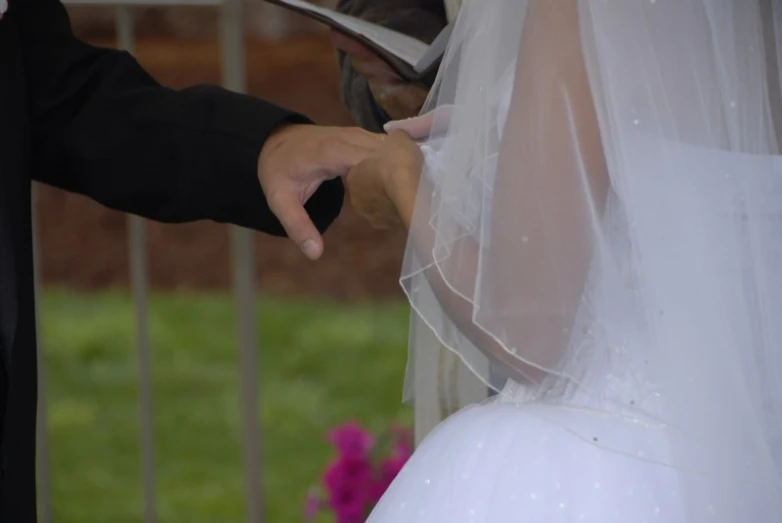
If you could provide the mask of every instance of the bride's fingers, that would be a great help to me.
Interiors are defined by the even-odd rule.
[[[392,121],[385,124],[384,129],[389,134],[395,131],[403,131],[409,135],[413,140],[422,140],[434,137],[433,135],[441,134],[445,131],[449,124],[452,111],[452,106],[442,106],[434,110],[419,116],[403,120]]]
[[[384,125],[384,130],[390,134],[395,131],[402,131],[415,140],[422,140],[429,137],[432,129],[432,125],[434,120],[433,113],[428,113],[419,116],[402,120],[398,120],[389,122]]]

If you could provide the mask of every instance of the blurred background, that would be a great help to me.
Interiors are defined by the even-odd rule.
[[[397,282],[404,244],[402,234],[373,231],[347,208],[326,236],[326,252],[321,262],[311,263],[289,242],[255,234],[260,388],[259,392],[266,522],[282,523],[302,521],[302,506],[309,487],[316,483],[332,452],[325,435],[332,426],[354,419],[378,431],[397,421],[408,425],[413,416],[400,400],[406,355],[408,313]],[[134,311],[128,287],[129,273],[126,215],[105,209],[86,198],[39,186],[37,204],[43,296],[40,312],[46,380],[52,519],[55,523],[135,523],[143,520]],[[149,316],[151,345],[158,521],[166,523],[244,522],[244,505],[236,328],[228,227],[209,223],[166,225],[147,223],[151,297]],[[339,100],[337,59],[323,26],[260,0],[244,0],[248,92],[306,114],[321,124],[351,125],[351,118]],[[162,83],[177,88],[202,83],[220,83],[220,49],[217,34],[217,13],[212,7],[140,8],[134,9],[137,59]],[[75,33],[94,44],[116,46],[113,8],[70,6]]]

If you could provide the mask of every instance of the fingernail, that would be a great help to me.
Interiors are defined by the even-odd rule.
[[[398,129],[403,128],[405,122],[411,119],[406,119],[404,120],[396,120],[387,122],[383,127],[386,133],[389,133],[393,131]]]
[[[321,254],[321,250],[319,245],[316,241],[312,239],[307,239],[301,246],[302,250],[307,257],[312,260],[316,260]]]

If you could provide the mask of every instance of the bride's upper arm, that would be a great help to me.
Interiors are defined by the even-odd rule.
[[[522,358],[545,368],[555,368],[567,343],[584,288],[593,251],[595,236],[608,187],[608,181],[596,111],[583,54],[577,0],[544,1],[530,1],[521,38],[512,88],[500,144],[493,190],[489,238],[491,249],[484,255],[481,281],[482,302],[488,305],[481,314],[498,318],[516,341],[525,347],[513,347]]]

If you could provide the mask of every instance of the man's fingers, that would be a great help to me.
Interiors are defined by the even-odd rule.
[[[374,52],[354,39],[334,30],[330,31],[330,38],[334,46],[338,49],[355,58],[366,60],[379,60],[379,57]]]
[[[324,249],[322,237],[294,192],[282,191],[277,191],[268,196],[269,207],[281,223],[288,237],[299,246],[307,257],[312,260],[317,260],[322,254]]]
[[[334,46],[345,53],[350,57],[352,66],[361,75],[369,77],[377,77],[392,80],[399,80],[399,75],[375,53],[370,49],[353,39],[336,31],[331,30],[330,37]]]
[[[426,89],[414,84],[398,84],[394,85],[390,85],[376,93],[375,98],[388,115],[403,115],[407,116],[419,113],[428,96],[428,92]]]
[[[334,46],[345,53],[350,57],[353,66],[356,71],[365,76],[375,76],[391,80],[399,80],[399,75],[384,61],[373,51],[355,40],[336,31],[331,31],[330,37]]]
[[[396,72],[387,64],[378,58],[375,57],[370,59],[354,58],[351,60],[351,64],[356,72],[369,79],[383,80],[388,83],[400,83],[403,81]]]

